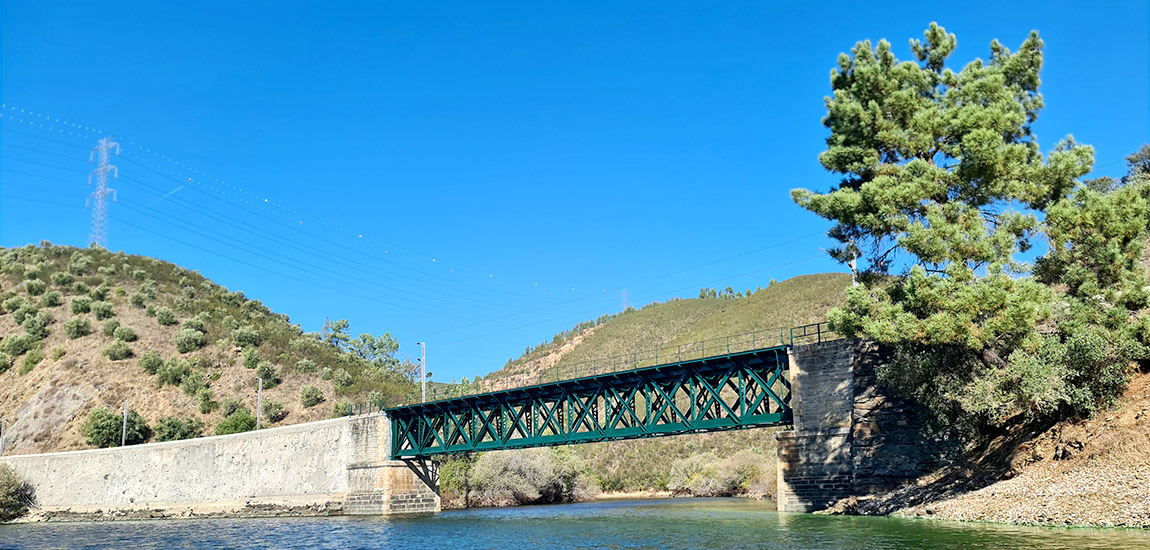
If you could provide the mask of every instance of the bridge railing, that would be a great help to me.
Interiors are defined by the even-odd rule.
[[[773,347],[812,344],[842,339],[840,335],[830,330],[827,322],[749,332],[695,342],[568,364],[560,362],[529,377],[517,377],[509,385],[506,380],[484,381],[444,388],[429,388],[427,400],[433,401],[500,390],[612,373],[665,364],[700,360]],[[420,402],[417,395],[414,402]]]

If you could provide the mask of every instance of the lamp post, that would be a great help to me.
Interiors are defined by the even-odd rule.
[[[424,342],[416,342],[421,348],[421,356],[420,360],[421,366],[421,402],[426,402],[426,380],[427,376],[426,369],[426,351]]]

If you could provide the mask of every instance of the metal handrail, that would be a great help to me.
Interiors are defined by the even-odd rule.
[[[507,389],[637,369],[647,367],[701,360],[774,347],[814,344],[843,339],[840,335],[829,330],[827,321],[795,327],[770,329],[748,332],[695,342],[568,364],[558,363],[552,368],[540,372],[532,383],[521,384]],[[466,393],[440,396],[435,388],[428,396],[430,401],[494,391],[480,381],[470,387]],[[720,351],[708,353],[708,348]],[[661,357],[675,359],[659,361]]]

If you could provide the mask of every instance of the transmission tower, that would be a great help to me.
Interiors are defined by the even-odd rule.
[[[108,172],[112,173],[114,178],[118,178],[118,167],[109,164],[109,152],[114,147],[117,156],[120,152],[120,145],[114,141],[114,136],[99,139],[97,146],[91,151],[90,162],[95,162],[98,166],[89,175],[88,185],[92,186],[92,176],[96,178],[96,191],[89,195],[86,206],[92,209],[91,223],[89,237],[89,245],[107,247],[107,238],[108,224],[106,198],[109,193],[113,195],[113,201],[116,201],[116,190],[107,188]]]

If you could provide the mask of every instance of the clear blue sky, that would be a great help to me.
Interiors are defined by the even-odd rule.
[[[389,331],[401,340],[403,356],[419,353],[415,341],[427,339],[430,369],[443,381],[485,372],[579,321],[672,296],[695,297],[700,286],[747,288],[805,273],[843,270],[820,253],[827,224],[790,203],[789,188],[826,189],[837,180],[816,162],[826,134],[820,122],[835,57],[861,39],[889,38],[900,58],[911,58],[907,42],[936,20],[958,35],[955,68],[987,53],[993,37],[1015,48],[1032,28],[1040,31],[1047,44],[1042,90],[1047,106],[1035,127],[1044,151],[1068,133],[1096,148],[1097,174],[1121,175],[1123,157],[1150,139],[1148,108],[1148,12],[1146,2],[1058,3],[912,3],[737,2],[411,3],[389,2],[42,2],[1,2],[0,246],[40,242],[86,245],[88,151],[100,135],[115,133],[121,141],[119,203],[112,205],[109,248],[171,260],[268,304],[308,330],[318,330],[325,316],[350,319],[354,333]]]

